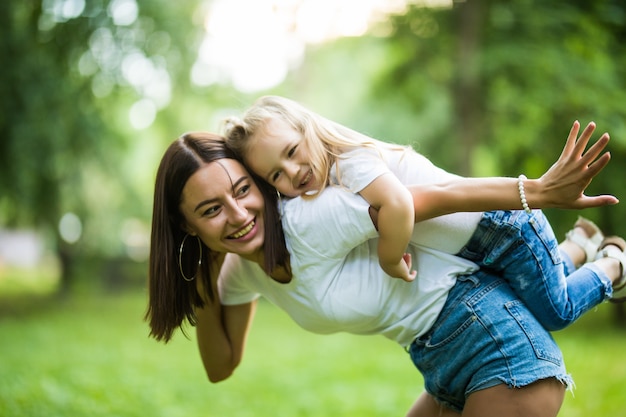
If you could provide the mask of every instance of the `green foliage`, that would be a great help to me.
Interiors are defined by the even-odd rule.
[[[626,17],[626,7],[620,2],[610,1],[589,3],[564,1],[546,2],[520,0],[511,2],[469,2],[457,4],[452,10],[433,11],[414,7],[409,14],[394,19],[395,34],[389,38],[390,51],[396,59],[396,65],[381,74],[373,93],[376,98],[397,100],[397,95],[407,96],[416,105],[407,110],[418,114],[429,109],[432,102],[440,102],[436,95],[447,95],[451,104],[443,131],[422,139],[431,147],[452,152],[470,137],[470,130],[455,106],[469,99],[479,122],[479,144],[486,146],[502,161],[498,173],[511,175],[524,168],[525,160],[539,149],[545,166],[558,154],[570,125],[577,118],[583,123],[594,119],[601,129],[608,129],[618,138],[626,137],[624,120],[626,109],[616,104],[626,100],[624,65],[624,21]],[[415,28],[424,27],[423,21],[433,21],[426,26],[437,28],[425,36]],[[614,145],[623,150],[622,139],[617,139]],[[458,89],[465,83],[471,83],[470,88]],[[449,167],[458,171],[463,164]],[[430,83],[440,87],[423,88]],[[463,157],[471,159],[473,150]],[[542,172],[533,170],[533,176]],[[469,98],[461,93],[471,93]],[[471,43],[467,36],[474,36]]]
[[[126,22],[115,21],[112,12],[115,0],[85,1],[84,9],[72,14],[70,8],[81,3],[50,0],[29,0],[21,2],[3,2],[0,6],[0,58],[4,64],[0,76],[0,133],[3,139],[0,143],[0,225],[11,228],[27,227],[42,230],[52,248],[63,250],[69,262],[76,255],[122,256],[125,249],[122,236],[128,233],[128,223],[144,222],[144,230],[150,216],[153,175],[164,141],[154,139],[164,127],[168,141],[182,130],[165,115],[162,124],[143,131],[134,130],[129,123],[129,108],[143,97],[154,100],[160,109],[168,105],[174,92],[183,97],[190,89],[188,74],[203,32],[201,19],[193,17],[199,6],[194,2],[171,2],[160,0],[140,2],[137,19]],[[61,243],[56,227],[62,215],[69,211],[76,213],[83,223],[83,234],[78,249]],[[148,83],[149,72],[132,73],[133,62],[153,67],[156,75],[166,81],[159,86]]]

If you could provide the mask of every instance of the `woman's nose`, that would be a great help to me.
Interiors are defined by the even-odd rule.
[[[235,200],[228,206],[228,218],[230,223],[236,225],[240,224],[246,221],[248,212],[246,208],[239,201]]]

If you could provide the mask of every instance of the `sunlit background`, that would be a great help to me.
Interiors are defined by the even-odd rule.
[[[451,0],[249,0],[215,0],[201,5],[194,13],[196,19],[201,19],[205,32],[197,52],[197,59],[191,68],[190,75],[193,84],[201,87],[229,83],[239,91],[252,93],[272,88],[284,81],[289,71],[301,66],[307,45],[320,44],[344,37],[364,36],[372,25],[383,22],[391,14],[403,14],[409,4],[433,7],[451,7]],[[172,86],[164,57],[147,57],[142,50],[124,49],[124,44],[116,44],[110,29],[103,28],[94,32],[89,40],[89,48],[79,60],[79,70],[83,76],[95,75],[92,86],[95,97],[107,96],[115,82],[103,72],[95,73],[100,69],[120,65],[124,79],[144,96],[131,107],[129,114],[131,123],[137,130],[149,127],[156,117],[157,112],[169,104]],[[80,16],[85,10],[85,0],[47,1],[48,16],[43,16],[41,29],[50,29],[54,25]],[[109,3],[107,13],[118,28],[132,26],[139,17],[139,7],[136,0],[114,0]],[[155,31],[146,41],[166,51],[170,40],[168,33]]]
[[[87,415],[276,415],[328,415],[328,409],[344,415],[376,416],[402,415],[421,388],[421,381],[404,356],[392,365],[379,358],[398,357],[394,347],[372,343],[367,351],[360,339],[324,339],[300,333],[271,310],[253,338],[252,358],[238,377],[221,388],[207,387],[194,344],[180,336],[174,348],[147,340],[147,325],[142,322],[155,171],[165,149],[178,135],[193,130],[219,131],[225,116],[239,115],[261,94],[288,95],[327,117],[386,141],[412,145],[445,169],[464,175],[540,176],[557,157],[573,120],[596,121],[599,130],[611,133],[611,165],[590,185],[589,194],[612,193],[623,200],[626,171],[626,5],[622,0],[512,0],[507,2],[468,0],[31,0],[0,2],[0,88],[0,325],[0,416]],[[605,305],[581,327],[557,335],[578,382],[575,401],[567,398],[562,416],[616,415],[623,410],[626,364],[617,353],[626,341],[618,323],[626,322],[623,308]],[[626,235],[626,209],[621,205],[584,212],[609,234]],[[559,238],[576,218],[577,212],[546,210]],[[259,414],[239,412],[242,407],[231,398],[244,397],[264,411]],[[283,368],[266,352],[290,350]],[[327,363],[332,355],[316,357],[318,351],[334,351],[342,363]],[[51,352],[67,361],[50,361]],[[295,377],[284,370],[303,369]],[[299,350],[310,359],[304,365]],[[282,345],[272,345],[274,334]]]
[[[322,0],[260,0],[217,0],[210,5],[205,22],[206,35],[200,47],[198,59],[192,69],[192,81],[200,86],[229,81],[240,91],[254,92],[274,87],[283,81],[290,69],[297,68],[302,62],[306,46],[319,44],[343,37],[357,37],[365,35],[373,23],[382,22],[390,14],[404,13],[408,0],[348,0],[344,1]],[[419,3],[442,7],[451,6],[451,0],[425,0]]]

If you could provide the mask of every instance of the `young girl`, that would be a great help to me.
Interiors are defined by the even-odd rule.
[[[591,222],[582,218],[578,220],[562,245],[574,245],[585,253],[586,264],[576,275],[565,280],[576,268],[567,255],[561,258],[557,241],[547,220],[541,211],[532,211],[525,197],[524,186],[534,186],[522,176],[513,181],[512,192],[519,193],[521,210],[446,214],[446,198],[456,191],[451,185],[460,178],[435,166],[426,158],[410,148],[381,142],[326,119],[294,102],[285,98],[269,96],[260,99],[248,110],[241,121],[232,119],[227,122],[227,136],[230,144],[244,159],[249,168],[287,197],[315,198],[329,184],[344,187],[362,196],[378,213],[379,244],[378,251],[381,266],[388,275],[412,281],[416,273],[410,270],[410,258],[404,252],[409,241],[471,260],[481,266],[501,273],[538,317],[553,317],[548,327],[554,329],[564,327],[577,318],[583,309],[573,303],[569,294],[576,289],[576,280],[598,275],[595,257],[611,257],[621,260],[622,278],[613,288],[607,285],[605,296],[615,301],[626,299],[625,242],[619,238],[604,238],[600,230]],[[582,151],[596,126],[590,124],[576,143],[579,127],[577,121],[570,133],[569,143]],[[424,184],[422,197],[413,199],[405,185]],[[444,215],[413,225],[416,220],[415,214],[422,212],[427,219],[435,213]],[[608,140],[606,133],[600,140]]]

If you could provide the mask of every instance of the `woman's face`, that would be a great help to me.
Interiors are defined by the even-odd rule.
[[[297,131],[285,122],[277,118],[273,118],[268,120],[263,129],[250,137],[250,143],[246,152],[245,159],[247,164],[254,172],[273,186],[282,194],[289,197],[295,197],[307,192],[316,190],[320,188],[311,168],[309,153],[302,134]]]
[[[247,171],[238,161],[231,159],[223,159],[209,163],[202,167],[191,176],[183,188],[180,209],[186,223],[184,228],[190,234],[199,236],[206,246],[217,252],[231,252],[246,257],[253,258],[261,251],[264,241],[264,219],[263,215],[264,201],[261,193]]]

